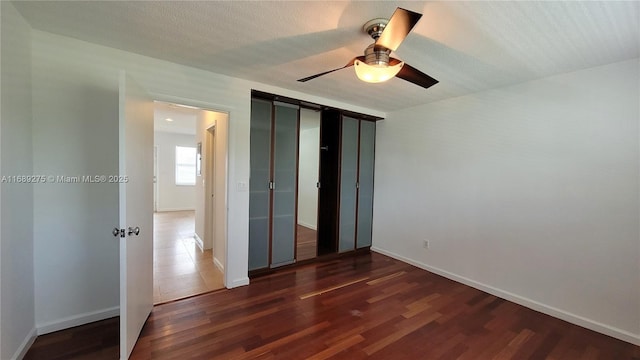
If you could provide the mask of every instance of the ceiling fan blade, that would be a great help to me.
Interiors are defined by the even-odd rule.
[[[396,76],[397,77],[417,85],[422,87],[426,89],[438,83],[439,81],[426,74],[425,74],[418,70],[405,63],[400,70]]]
[[[393,14],[380,36],[376,41],[375,45],[380,45],[395,52],[400,45],[412,29],[422,16],[422,14],[418,13],[398,7]]]
[[[359,56],[354,58],[348,63],[345,66],[337,68],[317,74],[297,80],[297,81],[301,82],[305,82],[316,78],[336,71],[349,67],[354,65],[356,59],[361,60],[359,61],[364,61],[364,56]]]

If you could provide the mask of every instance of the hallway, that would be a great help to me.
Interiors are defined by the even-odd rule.
[[[224,288],[223,281],[223,275],[214,264],[211,249],[202,252],[196,244],[194,236],[195,211],[178,211],[176,212],[164,212],[154,213],[154,304],[162,303]]]

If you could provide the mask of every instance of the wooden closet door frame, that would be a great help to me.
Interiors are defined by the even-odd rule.
[[[360,199],[360,179],[361,173],[360,169],[361,163],[361,153],[362,131],[362,125],[363,121],[368,121],[361,118],[350,117],[358,121],[357,153],[356,170],[356,186],[355,203],[354,236],[354,242],[353,251],[358,250],[358,230],[360,206],[359,207]],[[339,241],[340,227],[340,215],[341,209],[340,204],[338,201],[336,236],[336,241]],[[338,179],[341,179],[342,175],[342,156],[339,156],[338,170],[339,169]],[[339,141],[340,147],[339,151],[342,155],[342,149],[343,139],[341,130],[340,135],[340,139]],[[340,127],[342,130],[342,122],[345,115],[341,114],[340,121]],[[340,185],[338,188],[338,198],[340,198],[341,190],[342,190]],[[339,243],[338,245],[338,254],[339,252]],[[374,141],[374,147],[375,145],[375,139]]]
[[[354,228],[354,251],[358,249],[357,243],[358,237],[359,213],[360,181],[360,177],[361,143],[361,139],[362,119],[358,119],[358,139],[357,144],[356,181],[356,191],[355,202],[356,206]]]
[[[374,123],[374,130],[377,122],[361,119],[359,119],[358,138],[358,143],[357,180],[356,205],[356,222],[355,235],[354,250],[358,250],[358,235],[360,206],[360,194],[361,172],[361,154],[362,132],[362,125],[365,121]],[[373,147],[374,149],[373,155],[374,163],[374,175],[375,173],[375,129],[374,131]],[[372,188],[372,207],[373,205],[373,198],[374,178],[371,182]],[[373,209],[371,209],[372,215],[373,217]]]
[[[294,263],[298,262],[297,261],[298,235],[298,204],[299,196],[298,198],[299,184],[299,175],[300,153],[300,125],[301,109],[302,108],[298,107],[297,115],[296,144],[296,155],[295,188],[294,192],[295,196],[294,219]]]
[[[271,269],[272,259],[273,226],[274,198],[274,185],[275,163],[275,106],[272,100],[270,101],[271,107],[270,132],[270,159],[269,182],[269,210],[268,219],[269,223],[268,230],[268,257],[267,268]]]
[[[269,252],[267,269],[275,269],[279,267],[272,268],[273,250],[274,207],[275,191],[275,186],[276,136],[276,101],[270,100],[271,105],[270,140],[270,169],[269,216],[269,231],[268,242]],[[293,263],[297,263],[297,224],[298,214],[297,216],[298,206],[299,157],[300,115],[300,105],[291,105],[297,106],[296,129],[296,162],[294,198],[294,221],[293,246],[294,248]]]

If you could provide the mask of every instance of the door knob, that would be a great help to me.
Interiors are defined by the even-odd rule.
[[[136,234],[134,235],[138,236],[140,232],[140,228],[139,227],[131,228],[133,227],[128,227],[128,235],[131,236],[132,234]]]

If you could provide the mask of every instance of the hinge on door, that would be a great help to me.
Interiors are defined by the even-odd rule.
[[[321,188],[321,184],[322,183],[318,182],[317,181],[316,186],[318,189]]]
[[[123,238],[126,236],[125,233],[125,229],[120,229],[120,237]]]
[[[356,189],[359,189],[359,182],[356,182]]]
[[[269,190],[271,190],[275,189],[275,183],[273,181],[269,181]]]

